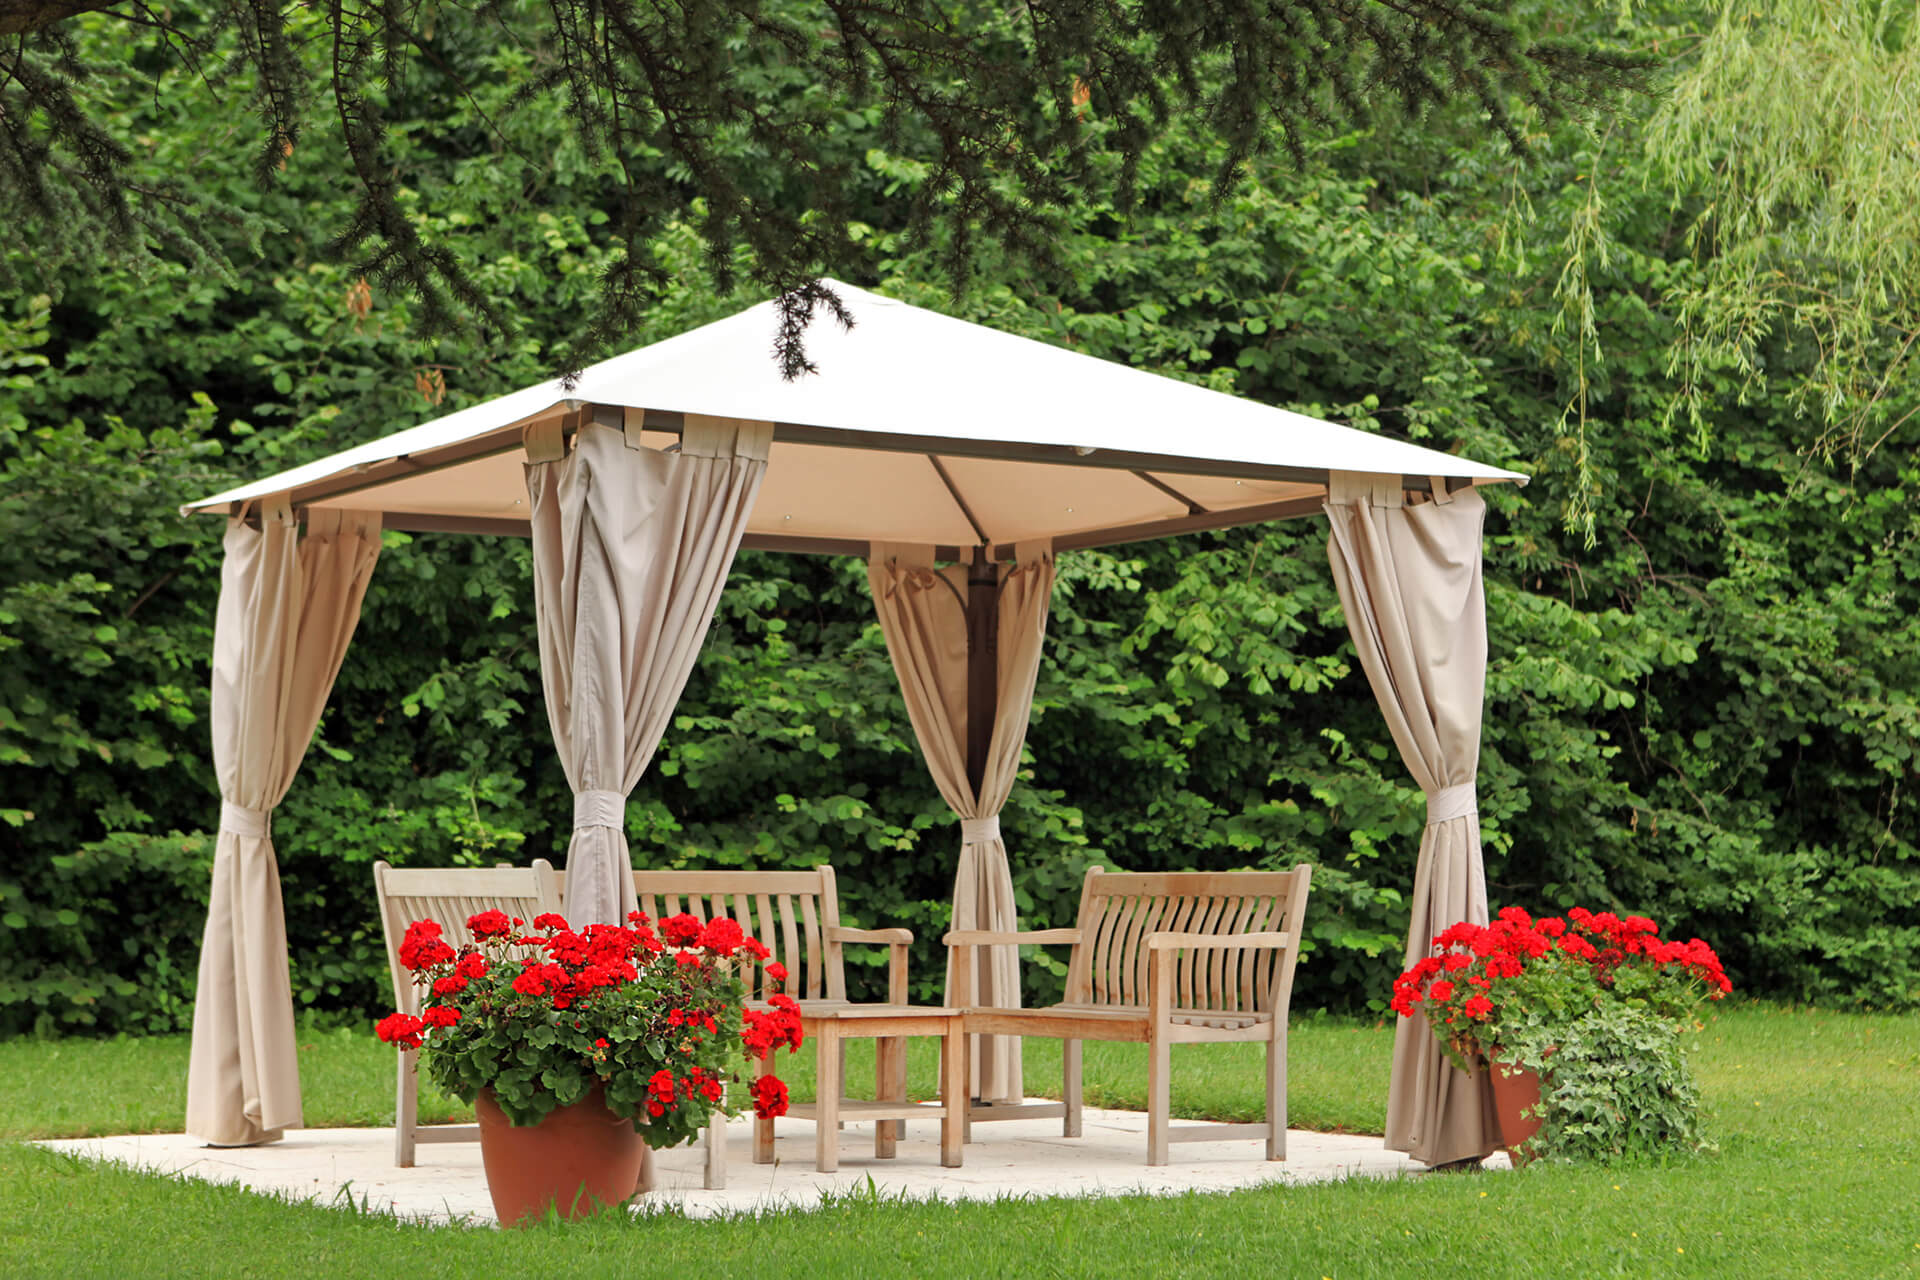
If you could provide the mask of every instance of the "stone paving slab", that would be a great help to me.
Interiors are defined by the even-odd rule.
[[[872,1122],[849,1122],[843,1130],[839,1171],[823,1175],[814,1169],[814,1126],[801,1120],[780,1122],[773,1165],[751,1164],[751,1120],[735,1120],[728,1128],[728,1186],[712,1191],[701,1188],[701,1153],[696,1145],[655,1153],[656,1189],[642,1204],[706,1218],[782,1208],[816,1208],[834,1197],[858,1194],[951,1201],[1222,1192],[1275,1183],[1296,1184],[1413,1173],[1423,1167],[1368,1136],[1289,1131],[1287,1161],[1265,1162],[1258,1140],[1192,1142],[1173,1146],[1168,1166],[1146,1166],[1145,1114],[1087,1108],[1081,1139],[1062,1138],[1058,1118],[977,1123],[961,1169],[939,1165],[938,1121],[913,1121],[890,1161],[872,1156]],[[476,1143],[421,1144],[412,1170],[394,1167],[391,1129],[292,1130],[280,1143],[248,1148],[210,1148],[182,1134],[136,1135],[41,1142],[42,1147],[148,1171],[241,1185],[257,1192],[326,1204],[348,1204],[419,1221],[496,1224]]]

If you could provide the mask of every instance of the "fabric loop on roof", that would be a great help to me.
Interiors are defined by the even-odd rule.
[[[770,422],[686,414],[679,450],[685,457],[741,458],[764,462],[770,455],[774,425]]]

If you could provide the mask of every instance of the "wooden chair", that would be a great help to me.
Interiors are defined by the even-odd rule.
[[[789,975],[783,991],[794,997],[807,1017],[826,1016],[837,1010],[873,1010],[881,1007],[850,1002],[845,981],[843,947],[849,943],[889,946],[888,1008],[907,1004],[909,929],[863,930],[840,925],[836,882],[832,866],[821,865],[810,871],[682,870],[637,869],[632,873],[640,910],[657,921],[683,912],[703,921],[730,917],[771,951],[769,961],[784,965]],[[904,1091],[904,1042],[885,1038],[877,1049],[877,1087],[882,1098]],[[823,1038],[818,1045],[816,1082],[829,1085],[844,1078],[844,1045],[836,1039],[832,1062],[819,1061],[829,1038]],[[770,1163],[773,1153],[773,1121],[756,1120],[754,1163]],[[877,1122],[876,1149],[889,1155],[903,1125],[895,1119]],[[766,979],[764,968],[755,967],[748,999],[759,1003],[782,988]],[[815,1119],[815,1104],[792,1104],[788,1114],[796,1119]],[[710,1155],[720,1142],[715,1126],[708,1135]],[[860,1103],[842,1106],[846,1114],[858,1114]],[[564,889],[564,872],[556,874]]]
[[[417,1015],[422,1004],[411,973],[399,962],[398,950],[408,927],[420,919],[434,919],[456,940],[470,916],[493,908],[528,922],[541,913],[558,909],[560,898],[555,871],[546,859],[538,859],[528,868],[396,868],[383,861],[374,862],[374,881],[386,943],[396,1010]],[[478,1141],[476,1124],[423,1126],[417,1123],[417,1051],[399,1054],[396,1093],[396,1166],[414,1167],[416,1143]]]
[[[1262,1136],[1268,1160],[1286,1158],[1286,1034],[1292,983],[1312,869],[1305,863],[1287,872],[1111,874],[1098,867],[1088,870],[1076,928],[1011,933],[974,930],[949,932],[945,941],[956,950],[954,1004],[965,1006],[965,1031],[1063,1039],[1063,1103],[1011,1105],[970,1112],[971,1120],[1061,1115],[1065,1136],[1080,1137],[1082,1108],[1081,1041],[1094,1040],[1146,1043],[1149,1047],[1148,1164],[1166,1164],[1169,1142]],[[1263,1041],[1267,1046],[1265,1123],[1169,1128],[1171,1046],[1176,1042]],[[973,946],[1022,944],[1072,944],[1064,1001],[1032,1010],[972,1006]]]

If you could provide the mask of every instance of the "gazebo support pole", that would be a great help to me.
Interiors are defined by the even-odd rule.
[[[997,677],[997,650],[999,602],[999,571],[988,547],[976,545],[968,572],[967,625],[968,662],[967,679],[967,769],[969,785],[976,800],[981,794],[992,740],[998,700]],[[970,1101],[975,1108],[987,1105],[977,1096]]]
[[[999,600],[999,570],[986,547],[975,547],[968,577],[967,622],[968,631],[967,774],[974,798],[981,795],[987,760],[991,748],[998,697],[997,682],[997,651]]]

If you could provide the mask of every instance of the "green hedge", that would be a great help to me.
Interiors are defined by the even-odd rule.
[[[1482,143],[1475,123],[1436,118],[1416,134],[1342,139],[1298,167],[1263,168],[1218,205],[1203,182],[1216,156],[1178,133],[1146,158],[1134,211],[1088,207],[1060,232],[1064,277],[1040,283],[989,259],[961,314],[1037,337],[1529,471],[1530,486],[1489,490],[1488,605],[1492,646],[1480,791],[1493,898],[1534,908],[1622,906],[1714,942],[1742,990],[1839,1003],[1920,1004],[1920,827],[1913,803],[1920,686],[1920,417],[1909,418],[1857,472],[1822,461],[1792,406],[1808,354],[1778,335],[1759,344],[1775,380],[1757,390],[1729,368],[1701,435],[1676,432],[1663,284],[1693,270],[1671,209],[1636,184],[1632,148],[1552,134],[1527,167]],[[170,1029],[188,1019],[217,804],[206,753],[206,662],[218,572],[218,521],[178,519],[177,503],[546,376],[604,265],[596,181],[535,110],[502,117],[521,152],[553,158],[537,189],[500,181],[473,112],[503,106],[513,54],[475,40],[443,51],[479,97],[421,87],[391,108],[421,224],[466,254],[523,321],[513,339],[418,340],[407,301],[376,290],[370,313],[353,303],[354,275],[324,262],[307,228],[338,226],[344,200],[323,138],[268,192],[246,178],[249,141],[203,85],[196,115],[159,119],[148,101],[125,103],[129,129],[227,189],[234,207],[278,224],[252,270],[227,282],[185,268],[72,282],[63,298],[3,304],[0,339],[0,1031]],[[1024,777],[1003,820],[1025,919],[1068,923],[1083,869],[1318,865],[1298,999],[1306,1006],[1379,1007],[1397,967],[1422,811],[1350,656],[1316,520],[1064,557]],[[368,864],[479,865],[561,854],[570,811],[539,694],[524,545],[392,534],[318,740],[276,821],[299,1002],[323,1009],[374,1009],[386,999]],[[635,860],[654,865],[797,866],[833,861],[857,922],[914,927],[917,994],[933,994],[957,833],[916,753],[856,563],[744,553],[673,726],[629,810]],[[873,136],[860,182],[874,208],[868,284],[939,306],[937,254],[886,222],[886,188],[925,178]],[[665,283],[645,343],[753,301],[711,295],[693,236],[669,227],[656,245]],[[1574,224],[1601,240],[1568,295],[1563,238]],[[1566,307],[1588,302],[1604,359],[1569,338]],[[1599,169],[1615,197],[1596,212],[1587,190]],[[1028,972],[1037,997],[1059,976],[1038,962]]]

